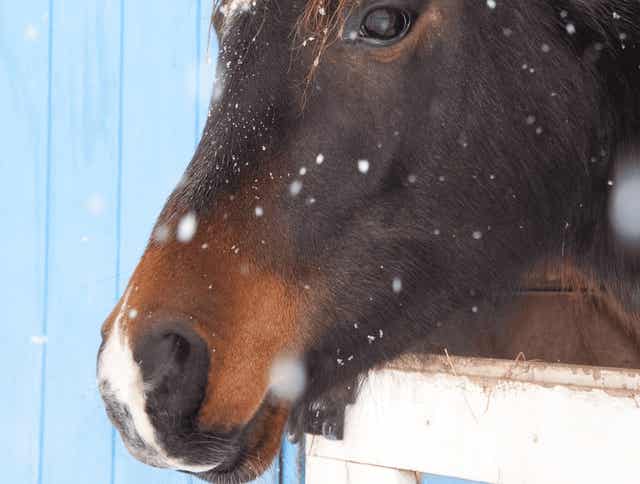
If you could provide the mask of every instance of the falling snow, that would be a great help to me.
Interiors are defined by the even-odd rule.
[[[401,278],[399,277],[394,277],[392,281],[392,288],[393,292],[397,294],[401,292],[403,287]]]
[[[153,233],[153,238],[156,242],[163,243],[167,242],[169,238],[170,232],[168,226],[165,224],[159,224],[155,229]]]
[[[85,205],[87,210],[91,215],[95,216],[99,216],[103,214],[105,210],[105,202],[102,196],[97,193],[93,193],[95,194],[90,195],[86,201]]]
[[[624,241],[628,243],[640,244],[640,169],[634,168],[621,173],[615,184],[610,180],[608,184],[613,187],[609,208],[612,227],[617,236]]]
[[[289,186],[289,192],[291,196],[296,197],[301,191],[303,186],[302,181],[298,180],[294,180]]]
[[[24,38],[29,41],[34,41],[38,40],[39,36],[39,32],[37,28],[32,24],[28,24],[25,28],[24,33]]]
[[[192,211],[181,218],[178,224],[176,236],[177,240],[183,243],[187,243],[191,241],[196,233],[197,227],[197,220],[196,216]]]
[[[369,173],[368,172],[370,168],[370,164],[368,160],[364,159],[360,159],[357,163],[358,171],[363,174]]]
[[[306,372],[302,361],[297,357],[281,355],[276,357],[270,369],[269,374],[270,383],[269,384],[270,389],[274,396],[283,400],[290,401],[294,401],[302,395],[306,385]]]

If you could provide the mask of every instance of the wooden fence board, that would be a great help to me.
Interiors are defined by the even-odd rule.
[[[47,328],[43,442],[42,483],[84,482],[90,474],[95,484],[108,484],[110,479],[110,428],[95,383],[95,357],[100,341],[99,324],[113,305],[116,250],[116,235],[113,228],[117,213],[117,177],[119,46],[119,3],[107,0],[54,0],[51,7],[52,37],[52,80],[50,197],[50,226]]]
[[[4,329],[0,349],[0,364],[4,370],[0,378],[3,394],[3,407],[0,417],[1,436],[0,441],[0,466],[3,470],[3,481],[15,483],[36,483],[38,478],[42,368],[45,346],[41,344],[44,319],[46,268],[46,234],[47,218],[46,195],[48,156],[48,97],[49,43],[48,2],[44,0],[18,1],[0,0],[0,139],[3,147],[0,156],[0,223],[3,229],[0,243],[2,279],[0,295],[0,318]]]

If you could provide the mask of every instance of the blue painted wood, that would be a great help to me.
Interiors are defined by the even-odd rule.
[[[280,461],[281,465],[281,479],[284,484],[304,484],[305,480],[304,467],[304,463],[301,459],[304,454],[304,449],[302,448],[302,444],[296,445],[289,443],[285,438],[282,445]]]
[[[48,3],[44,0],[21,2],[0,0],[0,129],[2,144],[0,159],[0,225],[3,229],[0,244],[2,279],[0,283],[0,301],[3,336],[0,346],[0,385],[3,389],[0,416],[0,464],[3,482],[20,483],[36,483],[38,476],[41,391],[41,369],[46,345],[32,343],[32,336],[42,336],[46,269],[46,210],[48,103]]]
[[[192,74],[198,42],[196,34],[201,21],[197,14],[197,2],[193,0],[177,2],[173,0],[160,0],[152,2],[126,2],[123,14],[123,34],[124,50],[123,65],[122,120],[121,229],[118,289],[123,290],[143,250],[156,217],[168,195],[179,179],[192,154],[195,140],[194,130],[195,108],[195,80]],[[176,472],[151,468],[134,460],[128,453],[117,436],[114,443],[113,484],[122,484],[150,482],[162,484],[184,483],[191,482],[191,477]]]
[[[0,181],[0,201],[2,226],[11,227],[11,236],[0,239],[1,253],[16,255],[3,261],[4,279],[2,294],[5,321],[16,321],[3,343],[0,362],[14,369],[1,383],[10,397],[0,414],[4,437],[0,442],[0,464],[8,483],[70,483],[91,481],[109,483],[154,482],[179,483],[192,482],[192,478],[175,472],[150,469],[130,458],[106,419],[94,382],[95,352],[99,343],[99,325],[125,284],[144,246],[156,215],[187,164],[206,120],[215,71],[216,39],[209,31],[210,5],[202,0],[191,0],[185,5],[167,0],[150,5],[118,0],[38,0],[23,2],[0,1],[0,130],[6,135],[0,167],[5,175]],[[281,471],[288,476],[281,482],[303,482],[296,476],[296,449],[284,443],[283,455],[258,482],[268,484],[279,482]]]
[[[421,484],[487,484],[477,481],[473,481],[465,480],[449,477],[430,474],[423,474]]]
[[[110,428],[95,384],[95,355],[100,341],[98,326],[113,305],[116,239],[113,230],[117,204],[117,176],[119,45],[119,4],[106,0],[54,0],[51,7],[52,57],[51,154],[49,206],[49,259],[46,362],[44,377],[44,398],[42,438],[41,482],[46,484],[79,482],[91,474],[94,484],[108,484],[110,467]]]

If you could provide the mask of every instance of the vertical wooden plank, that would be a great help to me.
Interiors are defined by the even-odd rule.
[[[125,285],[143,250],[154,222],[164,202],[178,181],[193,153],[194,143],[194,108],[192,71],[195,48],[195,0],[180,2],[169,0],[158,0],[150,4],[139,2],[125,2],[124,24],[123,152],[122,197],[122,240],[121,281]]]
[[[282,484],[304,484],[305,480],[305,465],[303,444],[294,445],[289,442],[284,435],[281,450],[280,464],[281,480]]]
[[[3,235],[0,239],[0,265],[3,277],[0,283],[0,319],[3,325],[3,337],[0,343],[0,366],[6,369],[0,377],[0,384],[3,390],[3,410],[0,414],[1,437],[0,442],[0,465],[3,482],[35,483],[38,477],[41,388],[41,368],[45,340],[42,336],[43,304],[45,273],[45,248],[48,103],[48,0],[33,0],[26,2],[0,0],[0,125],[2,136],[2,152],[0,156],[0,224],[3,228]]]
[[[111,0],[52,0],[51,19],[52,32],[51,127],[49,282],[47,317],[47,353],[45,379],[43,445],[41,483],[85,483],[89,475],[95,484],[110,482],[110,428],[95,384],[95,356],[100,341],[99,326],[112,306],[116,242],[114,234],[117,200],[117,175],[119,47],[119,3]]]
[[[119,285],[122,290],[142,253],[155,219],[168,195],[176,184],[193,153],[195,137],[196,102],[194,69],[196,52],[197,0],[180,1],[160,0],[152,2],[125,2],[123,40],[124,44],[123,77],[121,242],[120,247]],[[155,469],[137,462],[124,448],[118,435],[114,438],[113,484],[124,484],[151,482],[158,484],[188,483],[192,480],[189,476],[174,471]]]

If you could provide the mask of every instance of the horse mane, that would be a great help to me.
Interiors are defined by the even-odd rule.
[[[305,45],[305,39],[314,39],[313,62],[306,76],[305,83],[305,91],[303,97],[303,106],[306,101],[307,88],[314,76],[323,54],[327,47],[337,39],[341,32],[344,22],[347,17],[344,13],[355,3],[351,0],[335,0],[331,6],[327,5],[324,0],[309,0],[302,14],[299,18],[295,29],[294,36],[297,44]]]
[[[344,13],[358,2],[351,0],[308,0],[306,5],[293,30],[294,46],[306,46],[310,43],[313,47],[313,62],[306,78],[306,85],[312,79],[321,57],[328,46],[337,39],[342,29],[344,21],[347,17]],[[215,18],[223,12],[225,5],[237,0],[213,0],[209,29],[210,36],[215,24]]]
[[[320,37],[333,32],[339,32],[342,24],[340,20],[344,19],[344,13],[350,5],[356,3],[352,0],[316,0],[308,0],[304,10],[297,23],[295,30],[297,36],[311,36]],[[210,27],[214,26],[214,18],[221,10],[226,5],[235,0],[213,0]]]

